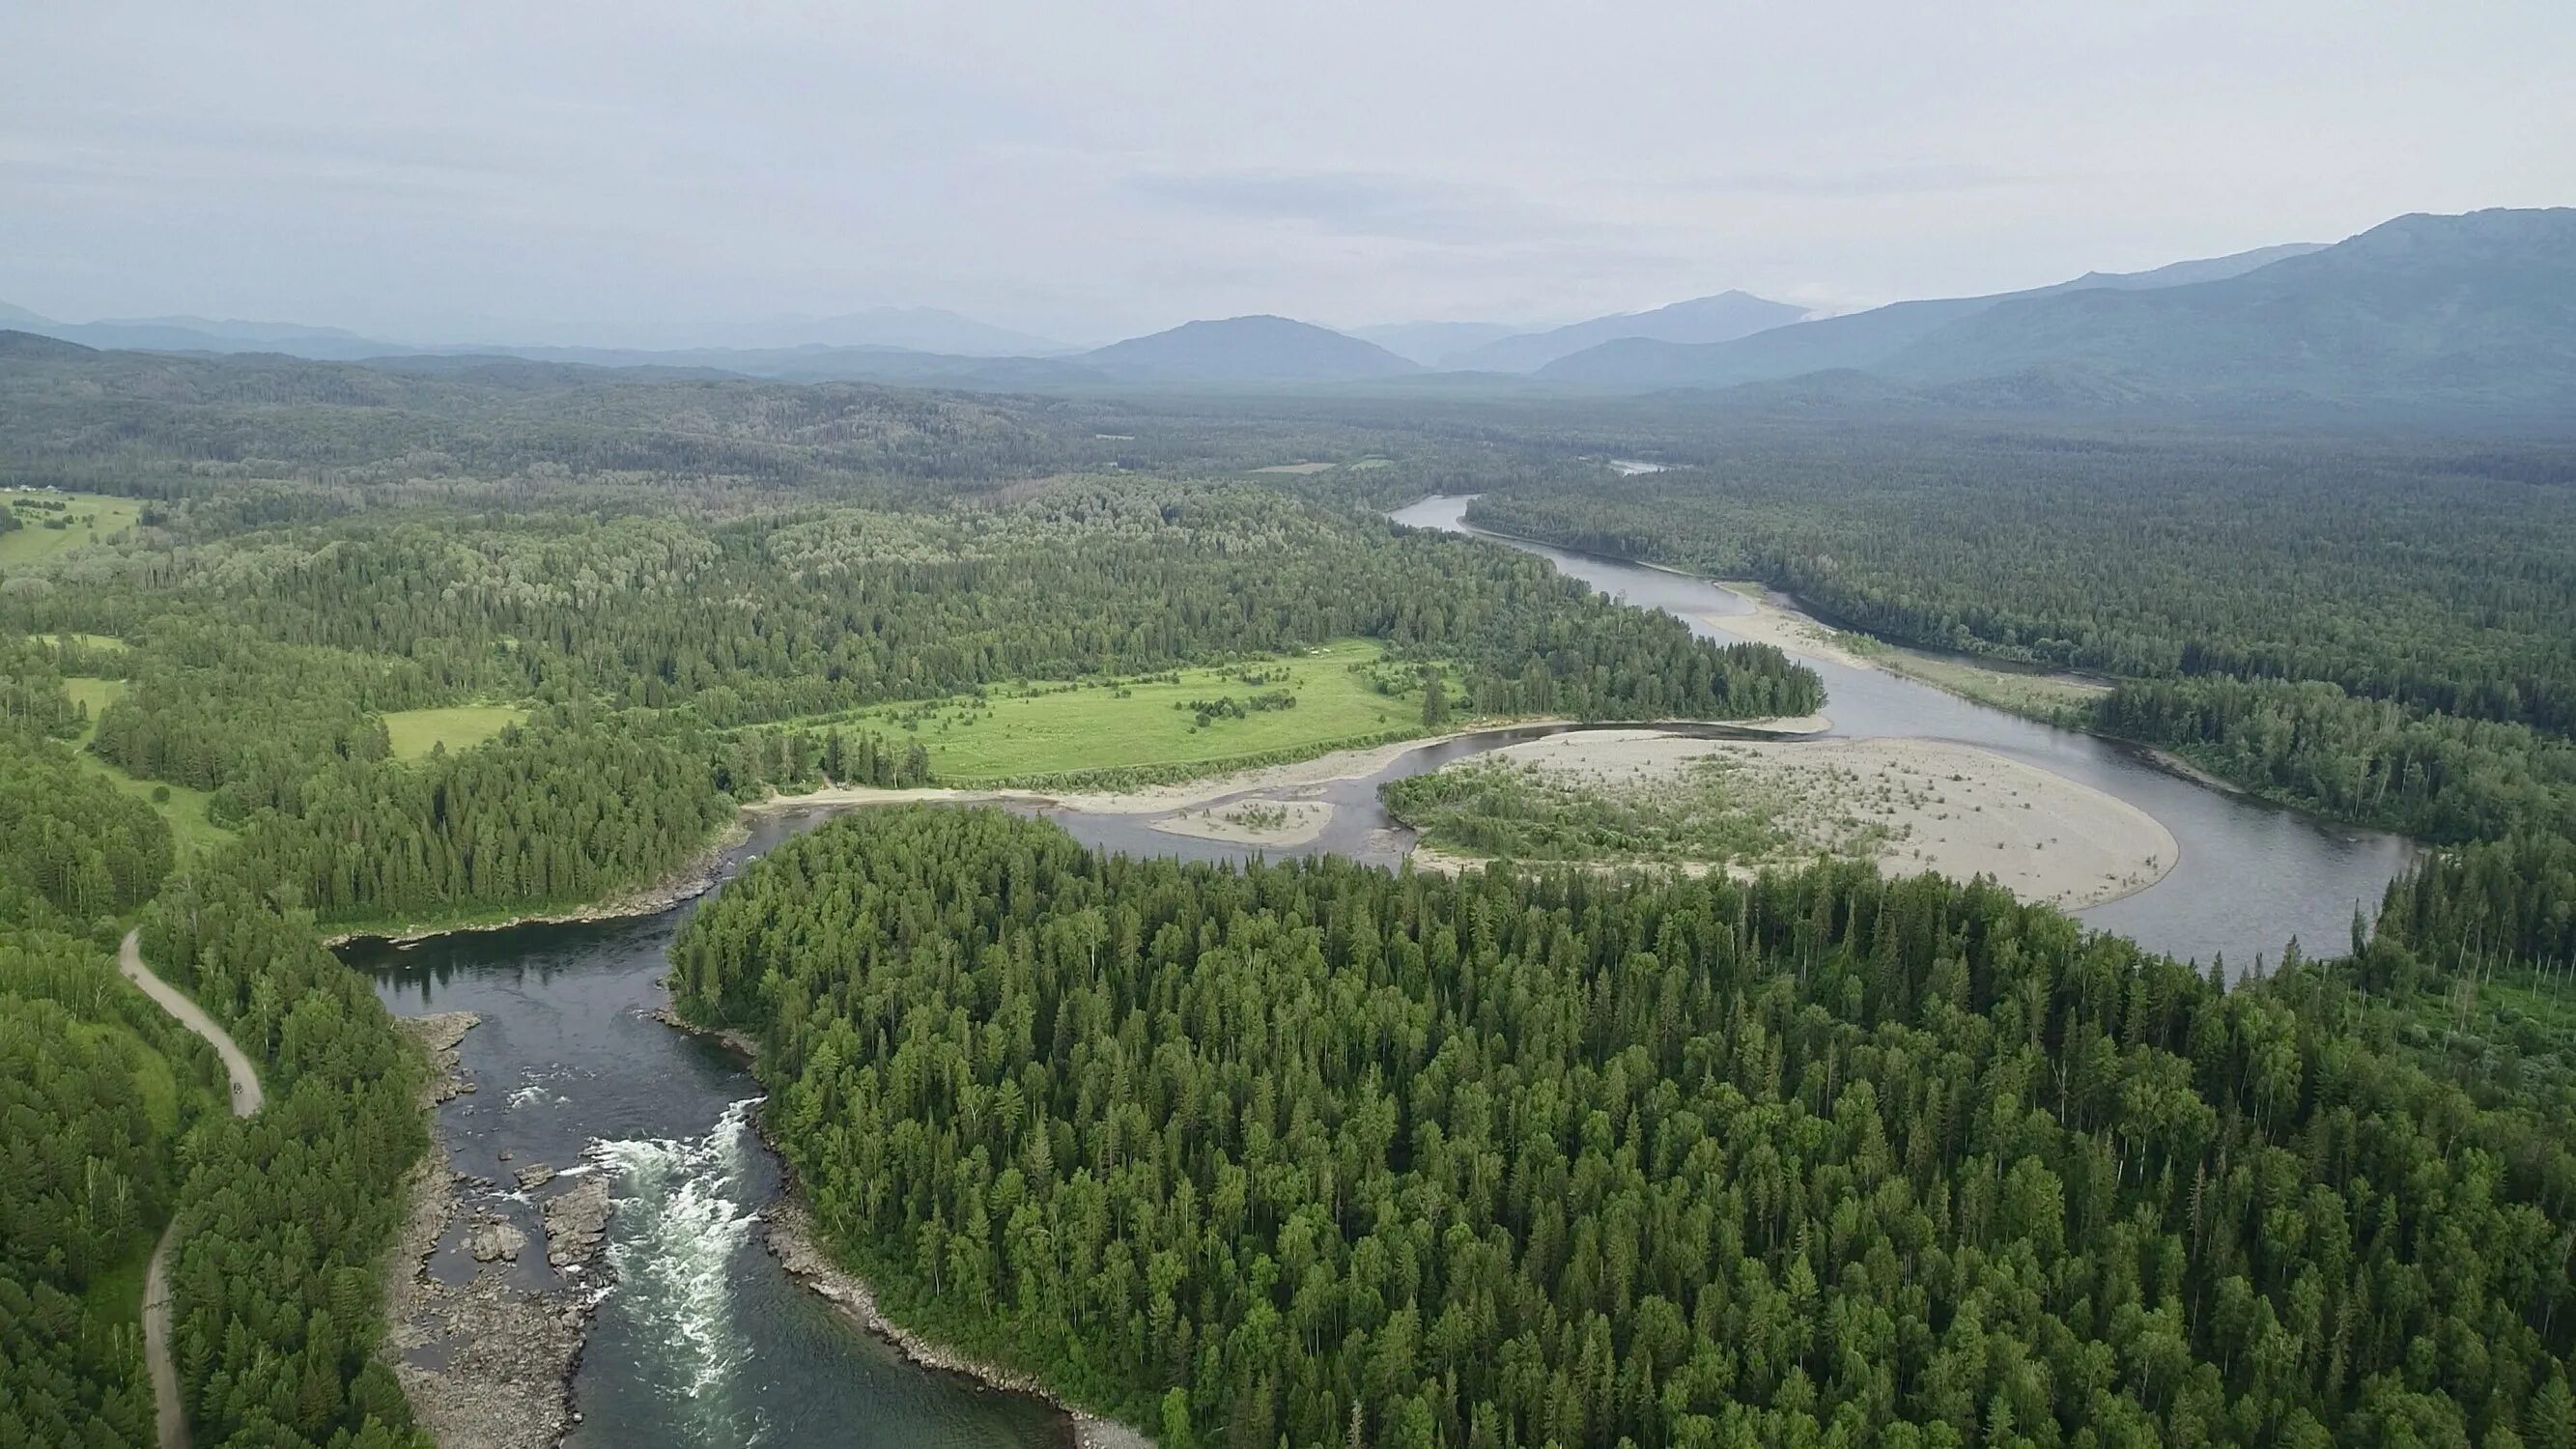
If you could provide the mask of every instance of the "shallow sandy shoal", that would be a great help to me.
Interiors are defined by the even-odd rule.
[[[1173,814],[1150,822],[1151,828],[1168,834],[1255,846],[1297,847],[1314,841],[1331,821],[1335,808],[1330,802],[1315,800],[1252,800],[1225,807],[1202,807]],[[1239,818],[1246,809],[1277,811],[1285,817],[1283,824],[1260,829]]]
[[[1808,741],[1721,741],[1642,730],[1589,732],[1520,743],[1495,752],[1496,757],[1614,784],[1668,779],[1711,755],[1733,760],[1752,789],[1810,800],[1816,819],[1784,822],[1796,836],[1821,838],[1832,818],[1845,815],[1884,824],[1892,837],[1875,858],[1879,869],[1894,876],[1934,871],[1959,879],[1989,874],[2021,899],[2078,909],[2130,895],[2165,877],[2179,860],[2179,845],[2168,830],[2145,811],[2080,782],[1982,748],[1947,742],[1905,739],[1827,739]]]

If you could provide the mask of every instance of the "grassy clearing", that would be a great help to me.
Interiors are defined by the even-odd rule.
[[[206,815],[210,793],[181,785],[140,779],[123,771],[86,748],[100,714],[129,688],[127,681],[88,677],[67,677],[65,690],[75,702],[87,705],[91,723],[74,745],[79,766],[100,776],[125,795],[150,803],[169,825],[182,863],[203,857],[234,841],[235,832],[213,824]]]
[[[473,705],[388,712],[383,717],[394,757],[408,761],[425,757],[442,744],[450,754],[480,745],[526,717],[526,709],[508,705]]]
[[[101,776],[122,793],[152,805],[170,825],[175,846],[182,863],[206,857],[235,841],[236,832],[213,824],[206,815],[211,793],[182,785],[138,779],[83,748],[76,757],[82,766]]]
[[[1098,683],[1048,684],[928,703],[881,707],[831,721],[851,728],[876,730],[899,748],[916,740],[926,749],[934,777],[947,784],[989,784],[1102,771],[1139,770],[1170,778],[1175,769],[1211,774],[1253,757],[1296,758],[1422,732],[1420,695],[1408,666],[1386,663],[1381,645],[1368,641],[1344,641],[1305,654]]]
[[[66,677],[64,681],[66,692],[75,704],[86,707],[90,724],[84,731],[80,743],[85,746],[95,730],[98,719],[105,709],[126,693],[130,684],[123,680],[92,677]]]
[[[142,506],[136,500],[88,494],[15,492],[0,495],[0,506],[10,509],[24,526],[0,535],[0,570],[17,568],[44,561],[109,539],[135,524]]]

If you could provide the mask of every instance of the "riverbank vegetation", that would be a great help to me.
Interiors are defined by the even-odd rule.
[[[2046,435],[1913,425],[1826,435],[1801,427],[1751,428],[1674,447],[1693,467],[1575,489],[1537,478],[1492,493],[1469,508],[1471,520],[1551,542],[1771,582],[1837,620],[1894,640],[2028,664],[2101,670],[2118,682],[2069,721],[2162,749],[2264,796],[2452,848],[2391,894],[2389,911],[2440,914],[2445,931],[2416,945],[2450,963],[2465,953],[2521,962],[2544,976],[2575,958],[2576,876],[2564,864],[2576,847],[2576,458],[2563,443],[2218,434]]]
[[[1752,787],[1740,762],[1712,752],[1676,767],[1615,773],[1563,770],[1489,754],[1389,783],[1379,791],[1392,816],[1420,832],[1422,845],[1448,855],[1539,863],[1706,865],[1761,862],[1790,847],[1793,839],[1781,818],[1781,802]],[[1873,835],[1830,853],[1850,854],[1877,843]]]
[[[2356,969],[2292,962],[2239,991],[1988,887],[1833,866],[1753,882],[1384,873],[1334,861],[1237,869],[1099,856],[1048,825],[987,811],[905,810],[834,822],[775,851],[690,922],[673,952],[683,1011],[757,1036],[770,1125],[831,1236],[896,1308],[1190,1442],[1431,1444],[2074,1441],[2404,1444],[2563,1434],[2572,1420],[2564,1362],[2576,1339],[2562,1252],[2576,1209],[2576,1162],[2557,1100],[2489,1085],[2470,1096],[2379,1031],[2393,1009],[2355,985]]]

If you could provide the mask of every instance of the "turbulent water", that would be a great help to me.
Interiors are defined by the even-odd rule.
[[[735,1255],[749,1240],[759,1212],[750,1185],[755,1142],[747,1114],[760,1098],[746,1098],[728,1105],[707,1137],[693,1141],[631,1140],[600,1143],[591,1156],[610,1171],[630,1228],[609,1244],[606,1254],[638,1328],[677,1351],[673,1388],[691,1404],[718,1389],[739,1369],[751,1346],[736,1317],[728,1275]]]
[[[345,951],[397,1013],[471,1009],[483,1018],[460,1044],[461,1067],[478,1090],[441,1106],[437,1128],[462,1172],[499,1185],[472,1190],[476,1204],[507,1213],[535,1243],[543,1241],[537,1200],[510,1187],[515,1170],[535,1163],[606,1176],[614,1205],[601,1258],[608,1276],[573,1383],[577,1449],[729,1449],[733,1446],[848,1446],[852,1449],[1057,1449],[1070,1441],[1065,1418],[1041,1403],[909,1364],[788,1277],[763,1247],[756,1215],[782,1191],[781,1167],[751,1129],[760,1098],[751,1077],[721,1051],[650,1019],[670,940],[687,908],[648,919],[450,935],[405,950],[368,942]],[[476,1267],[452,1233],[430,1264],[441,1278],[460,1281]],[[552,1281],[541,1252],[524,1253],[514,1272],[532,1284]],[[751,850],[763,850],[793,824],[764,827]]]

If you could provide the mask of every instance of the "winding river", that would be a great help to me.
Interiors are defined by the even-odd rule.
[[[477,1088],[439,1107],[438,1130],[470,1187],[469,1206],[499,1211],[542,1242],[537,1205],[508,1187],[515,1169],[539,1162],[609,1175],[615,1203],[604,1254],[616,1282],[601,1297],[573,1383],[580,1449],[780,1445],[1002,1449],[1070,1443],[1066,1417],[1038,1402],[909,1364],[788,1278],[759,1242],[756,1216],[782,1191],[781,1167],[748,1126],[759,1088],[724,1052],[653,1021],[668,944],[694,904],[646,918],[447,935],[406,947],[359,941],[342,949],[395,1013],[471,1010],[483,1019],[460,1046],[462,1072]],[[2154,887],[2081,913],[2087,921],[2181,956],[2246,961],[2295,935],[2329,948],[2342,942],[2355,902],[2371,902],[2411,853],[2402,839],[2343,828],[2196,784],[2111,744],[1988,709],[1901,677],[1809,659],[1826,681],[1834,735],[1925,737],[1973,744],[2068,775],[2147,810],[2181,842],[2180,864]],[[1305,792],[1336,805],[1331,825],[1308,847],[1391,864],[1411,843],[1376,804],[1379,784],[1544,731],[1534,728],[1430,744],[1398,755],[1378,773]],[[1515,543],[1602,589],[1714,632],[1702,617],[1747,607],[1726,590],[1663,571]],[[1023,805],[1098,847],[1197,858],[1242,858],[1249,848],[1157,832],[1144,819]],[[828,814],[817,809],[761,817],[727,873]],[[1442,497],[1397,512],[1397,522],[1460,530],[1465,499]],[[460,1216],[429,1265],[449,1282],[473,1275]],[[533,1254],[512,1270],[533,1283],[551,1273]]]
[[[2171,772],[2133,749],[1977,704],[1903,676],[1792,652],[1821,675],[1832,737],[1914,737],[1974,745],[2058,773],[2135,805],[2164,824],[2181,846],[2175,869],[2146,890],[2075,913],[2088,924],[2129,936],[2156,950],[2205,962],[2221,951],[2240,970],[2260,952],[2275,956],[2293,935],[2313,949],[2340,952],[2347,945],[2354,908],[2375,909],[2386,883],[2410,863],[2416,848],[2399,836],[2336,825],[2296,811],[2207,786]],[[1434,497],[1392,514],[1397,523],[1471,533],[1547,558],[1561,571],[1631,604],[1670,612],[1702,636],[1732,641],[1704,617],[1746,612],[1748,601],[1713,584],[1671,572],[1484,534],[1464,525],[1465,497]]]

